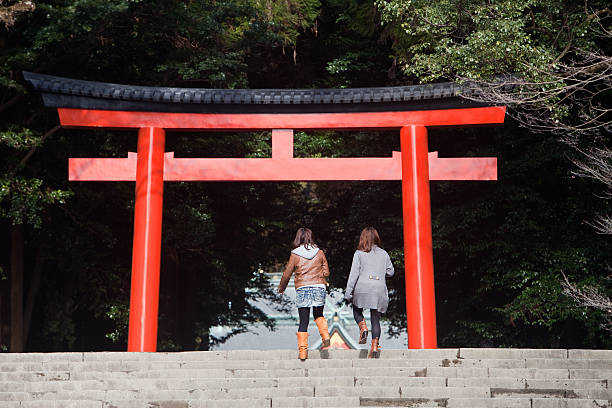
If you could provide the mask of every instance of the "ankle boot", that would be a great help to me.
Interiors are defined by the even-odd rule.
[[[308,333],[306,332],[297,332],[297,336],[298,350],[299,354],[298,356],[300,360],[304,360],[307,359],[308,355]]]
[[[360,334],[358,343],[361,344],[365,344],[367,340],[368,332],[368,330],[365,319],[361,320],[358,324],[360,330]]]
[[[370,350],[368,356],[368,358],[378,358],[379,353],[380,349],[379,342],[379,338],[373,338],[372,341]]]
[[[327,320],[325,317],[322,316],[315,319],[315,322],[318,328],[320,335],[322,339],[322,348],[328,347],[330,344],[330,337],[328,329]]]

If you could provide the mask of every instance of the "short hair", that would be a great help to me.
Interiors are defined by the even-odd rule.
[[[376,229],[372,227],[367,227],[362,230],[359,241],[358,248],[356,249],[366,252],[370,252],[374,245],[381,247],[381,241],[378,233]]]
[[[314,235],[312,231],[307,228],[302,227],[297,230],[295,238],[293,242],[294,246],[297,247],[304,245],[307,250],[310,247],[317,247],[314,239]]]

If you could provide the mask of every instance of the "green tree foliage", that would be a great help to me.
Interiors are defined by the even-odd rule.
[[[431,82],[442,78],[466,81],[475,85],[479,92],[476,99],[507,105],[514,109],[509,112],[524,125],[535,130],[563,132],[565,137],[579,135],[589,138],[609,131],[612,118],[609,100],[612,81],[610,47],[612,36],[612,12],[607,1],[594,0],[582,2],[557,0],[501,1],[441,1],[431,2],[420,0],[399,1],[395,0],[377,0],[384,21],[391,27],[395,41],[394,45],[403,71],[423,82]]]
[[[447,183],[433,183],[432,200],[434,219],[434,250],[439,317],[442,323],[441,343],[445,345],[473,345],[491,344],[502,346],[541,347],[564,347],[572,344],[581,347],[609,347],[609,335],[598,326],[604,321],[601,313],[579,307],[563,294],[561,283],[562,273],[581,284],[603,282],[610,259],[609,242],[600,239],[586,222],[594,210],[608,206],[592,193],[603,190],[597,183],[576,177],[572,173],[572,164],[566,157],[577,154],[553,136],[539,137],[523,132],[509,124],[503,132],[497,132],[494,139],[485,139],[475,131],[462,133],[458,148],[474,150],[465,144],[488,140],[489,147],[477,155],[499,154],[499,182],[492,184],[466,183],[462,185]],[[451,144],[442,134],[437,143]]]
[[[188,87],[251,88],[379,86],[448,79],[477,80],[512,73],[553,91],[566,82],[546,81],[555,63],[568,65],[583,50],[605,49],[595,29],[608,23],[603,2],[588,2],[588,7],[550,0],[519,2],[378,1],[377,5],[362,0],[216,1],[43,0],[19,13],[0,34],[0,139],[1,159],[0,212],[7,226],[14,220],[25,223],[25,290],[41,286],[35,299],[27,350],[125,349],[129,300],[134,197],[133,183],[68,183],[65,170],[68,157],[124,157],[137,146],[133,132],[58,129],[56,113],[43,108],[39,97],[24,87],[21,70],[116,83]],[[498,156],[500,177],[498,182],[433,182],[431,189],[439,339],[442,346],[494,345],[544,347],[610,347],[608,336],[600,328],[602,314],[576,306],[563,295],[560,279],[563,273],[575,283],[600,286],[612,252],[609,242],[600,239],[585,221],[610,205],[593,194],[605,192],[596,181],[573,175],[571,160],[577,153],[549,135],[535,135],[510,120],[504,128],[430,130],[430,150],[439,150],[441,157]],[[235,328],[231,335],[248,329],[252,322],[273,323],[248,302],[254,295],[276,300],[261,272],[285,263],[296,227],[311,226],[329,259],[332,286],[344,288],[360,230],[370,224],[377,228],[399,274],[389,283],[393,299],[387,315],[395,332],[405,329],[401,187],[399,182],[314,183],[165,183],[164,192],[159,344],[160,350],[205,349],[226,339],[211,336],[210,328],[221,324]],[[400,147],[397,132],[295,132],[296,157],[388,156]],[[165,148],[179,157],[270,157],[270,134],[168,133]],[[580,109],[559,102],[552,111],[567,123],[579,122]],[[9,255],[5,249],[0,264],[7,271]]]
[[[459,2],[411,0],[406,1],[378,0],[378,5],[384,21],[392,23],[397,42],[396,46],[403,69],[423,81],[428,82],[440,78],[480,78],[511,73],[527,77],[550,71],[550,64],[558,62],[572,49],[593,50],[599,47],[603,28],[609,28],[609,22],[604,19],[610,12],[605,1],[592,1],[581,3],[558,0],[498,1],[463,1]]]
[[[266,24],[267,31],[274,34],[280,41],[283,47],[291,46],[295,48],[298,36],[306,29],[312,28],[319,13],[320,4],[319,0],[299,0],[295,1],[275,0],[257,0],[252,3]]]
[[[8,170],[2,181],[2,215],[46,226],[41,232],[27,231],[26,253],[40,247],[44,266],[43,285],[46,290],[37,297],[30,345],[37,350],[86,349],[91,341],[99,345],[105,331],[118,345],[106,344],[105,348],[123,347],[129,294],[133,200],[133,187],[122,183],[79,183],[68,185],[63,168],[49,163],[66,163],[68,157],[123,157],[136,146],[133,135],[90,131],[84,139],[75,131],[57,130],[55,113],[42,109],[38,95],[30,95],[22,85],[21,69],[103,81],[153,85],[198,86],[229,88],[246,86],[245,57],[250,46],[282,47],[292,44],[300,27],[306,27],[316,13],[317,3],[301,3],[289,6],[275,22],[260,5],[243,1],[218,2],[210,1],[91,1],[37,2],[35,11],[21,15],[15,25],[2,32],[3,47],[0,57],[3,108],[9,115],[2,117],[2,143],[9,148],[31,149],[26,169],[15,154],[3,154],[3,166],[44,177],[28,179]],[[206,348],[216,340],[207,337],[210,325],[231,323],[243,328],[246,322],[260,320],[272,323],[245,301],[258,293],[273,297],[261,275],[256,273],[261,257],[253,260],[268,244],[259,240],[249,246],[249,241],[266,229],[283,230],[276,222],[269,225],[265,212],[248,211],[261,203],[269,210],[268,198],[253,186],[239,185],[234,188],[201,187],[192,183],[166,187],[165,240],[162,269],[161,343],[170,348]],[[207,157],[215,140],[226,140],[225,146],[214,146],[212,155],[254,154],[262,149],[258,138],[191,136],[187,138],[168,136],[168,148],[183,154]],[[246,245],[229,254],[225,249],[242,238]],[[270,186],[267,195],[282,194],[283,187]],[[52,203],[66,204],[43,213],[43,207]],[[75,198],[65,203],[68,190]],[[175,341],[164,338],[167,332]],[[267,29],[277,24],[273,33]],[[51,122],[53,132],[47,133]]]
[[[481,336],[496,343],[531,345],[555,338],[563,343],[577,326],[586,338],[593,339],[602,320],[597,311],[586,313],[564,297],[560,282],[564,272],[583,284],[595,283],[604,292],[610,293],[605,280],[609,249],[598,237],[586,238],[594,232],[582,224],[596,213],[610,206],[607,198],[599,202],[590,194],[606,195],[612,180],[599,177],[604,186],[576,179],[566,158],[581,161],[579,154],[554,143],[563,140],[582,151],[599,152],[590,155],[597,162],[609,163],[610,91],[610,38],[612,14],[607,1],[572,2],[552,0],[431,2],[418,0],[377,0],[383,20],[393,32],[395,52],[404,73],[418,81],[459,80],[478,88],[477,100],[510,106],[509,114],[526,128],[555,134],[535,135],[518,128],[500,147],[500,195],[479,205],[463,209],[469,213],[505,218],[503,234],[484,239],[492,231],[480,231],[472,223],[466,224],[479,233],[476,243],[477,264],[469,263],[470,253],[476,249],[461,243],[459,252],[470,265],[468,273],[479,277],[472,281],[476,300],[492,305],[502,302],[488,311],[494,313],[479,322],[472,319],[454,322],[474,337],[454,333],[444,341],[470,342]],[[453,258],[448,252],[456,241],[445,241],[455,234],[448,222],[459,215],[454,212],[461,207],[454,205],[438,213],[445,221],[438,219],[439,233],[437,266],[451,271],[458,266],[445,263]],[[461,314],[484,312],[479,307],[465,305]],[[554,179],[541,175],[540,163],[544,164]],[[535,180],[545,191],[531,189],[529,180]],[[505,326],[490,320],[496,315],[510,324]],[[460,295],[469,300],[472,295],[468,292]],[[485,261],[492,253],[496,259]],[[511,152],[519,145],[519,154]]]
[[[394,84],[396,79],[395,64],[391,55],[390,40],[386,29],[381,29],[375,6],[370,1],[340,0],[329,0],[325,12],[321,17],[321,28],[327,27],[330,32],[328,37],[324,40],[334,52],[328,56],[326,70],[331,76],[331,80],[328,86],[338,87],[361,86],[380,86],[384,84],[390,85]]]

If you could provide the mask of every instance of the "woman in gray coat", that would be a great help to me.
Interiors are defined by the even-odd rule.
[[[368,329],[363,313],[363,309],[370,309],[372,330],[372,343],[368,357],[376,357],[379,351],[379,340],[381,332],[380,321],[380,315],[387,310],[389,299],[385,278],[394,276],[394,269],[388,254],[381,246],[379,234],[373,227],[367,227],[361,233],[358,247],[354,255],[345,293],[345,299],[352,302],[354,317],[360,328],[359,344],[365,344],[368,336]]]

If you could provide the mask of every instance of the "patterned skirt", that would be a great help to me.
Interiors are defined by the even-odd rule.
[[[296,289],[296,304],[298,308],[307,307],[320,306],[324,306],[325,302],[326,294],[326,290],[324,287],[320,287],[304,286]]]

